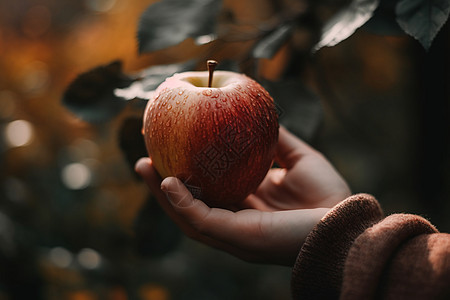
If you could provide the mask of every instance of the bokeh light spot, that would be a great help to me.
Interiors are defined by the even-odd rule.
[[[213,34],[207,34],[209,35],[204,35],[200,36],[195,39],[195,43],[198,45],[202,45],[207,44],[215,40],[216,38],[217,37]]]
[[[25,146],[31,143],[34,133],[33,125],[29,122],[24,120],[16,120],[9,123],[6,127],[4,132],[5,136],[6,143],[11,147],[18,147]]]
[[[56,247],[52,249],[51,249],[49,253],[49,257],[51,262],[57,266],[61,268],[65,268],[69,267],[73,260],[73,256],[71,252],[70,252],[64,248],[60,247]]]
[[[99,267],[101,263],[101,258],[100,254],[96,251],[92,249],[88,248],[84,248],[78,253],[77,258],[79,264],[83,267],[87,269],[95,269]]]
[[[85,164],[79,163],[72,163],[65,166],[62,171],[61,177],[64,184],[70,189],[76,190],[83,189],[89,186],[91,182],[92,178],[92,174],[89,168]]]

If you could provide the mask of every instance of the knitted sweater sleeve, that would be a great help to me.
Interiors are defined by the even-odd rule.
[[[379,204],[371,195],[360,194],[349,197],[329,211],[316,226],[307,238],[301,249],[293,269],[291,285],[294,299],[371,299],[375,298],[390,299],[443,299],[450,296],[450,235],[440,233],[427,221],[419,216],[402,214],[397,214],[384,218]]]

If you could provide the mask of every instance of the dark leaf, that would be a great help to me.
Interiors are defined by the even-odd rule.
[[[294,23],[287,23],[281,25],[258,42],[252,51],[252,56],[256,58],[272,58],[290,36],[292,32],[294,27]]]
[[[136,81],[128,87],[121,89],[115,89],[115,95],[123,98],[127,100],[131,100],[137,98],[147,100],[151,98],[152,93],[166,78],[171,76],[175,73],[190,71],[194,69],[196,65],[196,61],[192,60],[191,61],[175,64],[153,66],[146,69],[142,71],[139,75],[141,79]]]
[[[316,45],[314,49],[317,50],[325,46],[333,46],[348,38],[359,28],[367,22],[372,16],[379,3],[379,0],[353,0],[348,7],[340,11],[325,24],[322,30],[322,35],[319,42]]]
[[[418,40],[425,49],[429,49],[435,37],[448,18],[450,11],[450,1],[446,0],[400,0],[396,6],[397,20],[400,26],[405,32]]]
[[[381,0],[379,6],[375,11],[373,16],[362,27],[369,32],[376,34],[383,35],[399,36],[406,34],[403,30],[399,25],[396,19],[396,15],[395,8],[398,0]]]
[[[139,50],[141,53],[154,51],[166,48],[178,44],[188,38],[193,38],[200,41],[207,36],[209,42],[212,36],[216,34],[216,19],[222,4],[221,0],[163,0],[151,5],[143,14],[140,21],[138,31],[138,38]]]
[[[69,86],[63,95],[62,101],[65,106],[78,117],[89,122],[104,122],[109,120],[118,114],[125,107],[126,103],[122,98],[117,97],[114,93],[115,88],[124,88],[130,85],[134,80],[122,73],[122,63],[119,61],[115,61],[107,65],[100,66],[78,76]]]
[[[319,98],[303,84],[298,79],[293,78],[277,82],[263,82],[263,85],[274,99],[278,110],[280,124],[281,124],[298,136],[306,140],[311,140],[314,136],[318,129],[323,117],[323,113]]]

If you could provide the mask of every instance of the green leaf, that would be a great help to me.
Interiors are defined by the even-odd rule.
[[[313,49],[316,51],[325,46],[333,46],[350,37],[356,30],[367,22],[372,16],[379,4],[379,0],[353,0],[348,7],[340,11],[325,24],[322,30],[322,34],[320,40]]]
[[[135,80],[125,75],[122,71],[122,65],[121,61],[115,61],[109,64],[97,67],[78,76],[69,86],[64,93],[62,98],[62,102],[64,106],[81,119],[88,122],[99,123],[108,121],[122,111],[126,104],[124,100],[113,93],[116,88],[124,88],[130,85]]]
[[[400,0],[396,7],[397,21],[402,29],[407,33],[419,41],[425,49],[429,49],[435,37],[448,18],[450,11],[450,1],[446,0]]]
[[[302,138],[309,141],[313,138],[319,127],[323,118],[323,112],[319,97],[307,87],[297,78],[292,78],[277,82],[272,82],[268,81],[262,82],[263,85],[274,99],[279,116],[279,122],[293,133]]]
[[[294,28],[294,24],[290,23],[286,23],[281,25],[271,32],[258,42],[256,44],[252,51],[252,56],[255,58],[272,58],[290,36]]]
[[[144,100],[149,100],[153,92],[166,78],[171,76],[176,73],[188,71],[195,69],[196,62],[195,60],[191,60],[186,62],[174,64],[152,66],[140,72],[139,77],[140,79],[135,81],[134,83],[127,87],[123,88],[117,88],[114,92],[117,97],[120,97],[126,100],[132,100],[136,98]]]
[[[207,41],[211,41],[214,37],[216,33],[216,20],[222,4],[222,0],[162,0],[151,5],[143,14],[140,21],[137,34],[138,38],[139,53],[150,52],[166,48],[180,43],[188,38],[193,38],[201,42],[206,35]]]

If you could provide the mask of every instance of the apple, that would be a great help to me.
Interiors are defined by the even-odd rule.
[[[208,61],[209,71],[195,71],[176,74],[166,79],[157,89],[145,108],[143,123],[143,133],[148,153],[161,177],[176,176],[182,181],[195,197],[212,206],[227,207],[243,200],[259,186],[272,164],[278,139],[278,117],[273,99],[261,85],[244,74],[226,71],[214,71],[216,61]]]

